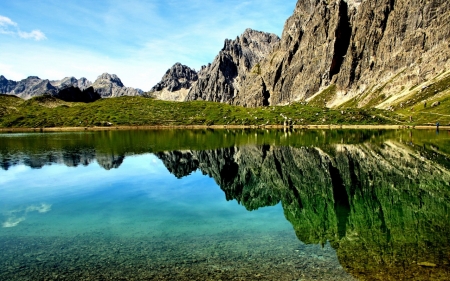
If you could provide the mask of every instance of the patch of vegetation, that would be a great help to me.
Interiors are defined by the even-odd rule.
[[[377,88],[372,93],[372,87],[366,96],[369,96],[370,93],[370,99],[368,103],[364,105],[365,108],[369,108],[374,107],[382,102],[387,98],[385,94],[381,94],[386,86],[391,83],[403,73],[404,73],[406,69],[404,69],[404,70],[398,73],[381,86]]]
[[[333,96],[334,98],[336,94],[336,85],[332,84],[321,92],[308,102],[308,105],[322,107],[326,106],[327,103],[332,100]]]
[[[26,101],[15,98],[0,96],[0,108],[4,108],[11,104],[15,106],[16,110],[6,110],[0,111],[0,127],[26,127],[30,128],[55,127],[118,126],[122,125],[133,126],[153,125],[157,126],[202,125],[208,126],[213,125],[283,125],[285,119],[290,119],[294,125],[318,124],[322,125],[333,124],[395,124],[398,117],[394,113],[373,109],[356,109],[336,110],[295,103],[288,106],[276,106],[253,108],[248,108],[219,103],[199,101],[187,102],[170,102],[141,97],[123,97],[103,99],[90,103],[74,103],[64,102],[52,97],[38,97]]]
[[[257,63],[253,68],[251,72],[255,74],[261,75],[261,67],[259,63]]]
[[[419,103],[423,103],[427,99],[430,106],[431,105],[430,101],[433,99],[429,99],[440,93],[449,89],[450,87],[450,74],[442,79],[416,92],[408,101],[408,106],[411,106]]]

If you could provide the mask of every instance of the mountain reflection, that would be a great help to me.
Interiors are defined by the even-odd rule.
[[[341,264],[351,274],[361,280],[450,280],[450,242],[450,166],[449,155],[450,143],[444,134],[430,136],[427,132],[387,131],[300,131],[294,132],[272,131],[201,131],[157,132],[103,132],[92,135],[79,135],[80,140],[68,144],[64,141],[57,142],[51,137],[46,138],[42,147],[32,140],[21,144],[15,139],[1,139],[0,156],[0,166],[6,170],[13,165],[23,164],[33,168],[39,168],[56,163],[69,166],[88,165],[95,161],[106,170],[119,167],[128,155],[148,153],[154,153],[176,178],[184,177],[197,170],[213,178],[224,192],[227,200],[235,200],[249,210],[275,205],[281,202],[286,219],[291,223],[298,239],[307,244],[325,244],[329,242],[336,251]]]
[[[236,200],[249,210],[282,203],[286,219],[292,224],[298,238],[304,243],[325,244],[328,240],[336,250],[341,264],[349,273],[362,280],[369,279],[390,280],[418,279],[449,280],[450,229],[449,213],[450,201],[450,172],[447,166],[436,162],[448,161],[446,156],[435,153],[436,148],[424,149],[407,142],[386,141],[380,144],[367,143],[356,145],[345,145],[341,144],[318,147],[278,147],[269,145],[234,147],[203,151],[182,151],[162,152],[157,154],[171,173],[178,177],[186,176],[197,169],[214,178],[226,195],[227,200]]]

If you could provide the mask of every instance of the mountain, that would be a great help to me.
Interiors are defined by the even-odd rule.
[[[104,73],[98,77],[96,81],[93,83],[83,77],[79,79],[72,77],[67,77],[61,80],[56,80],[50,81],[47,79],[43,80],[36,76],[31,76],[18,82],[6,79],[2,74],[0,77],[0,94],[4,94],[15,95],[24,99],[29,99],[33,97],[48,94],[59,98],[66,101],[74,101],[89,102],[97,100],[99,96],[105,98],[109,97],[128,96],[135,96],[144,94],[142,90],[132,88],[124,86],[120,79],[115,75]]]
[[[198,74],[198,78],[197,82],[193,84],[186,98],[186,101],[197,100],[201,100],[232,103],[234,98],[239,95],[240,89],[248,74],[252,71],[258,73],[260,71],[258,63],[268,54],[272,51],[273,47],[277,45],[280,39],[274,34],[247,29],[242,35],[233,40],[225,40],[224,46],[212,63],[202,67]]]
[[[92,82],[83,77],[79,79],[77,79],[74,77],[66,77],[65,79],[59,80],[50,81],[51,84],[59,90],[60,90],[71,87],[79,88],[82,91],[86,89],[92,85]]]
[[[17,83],[16,81],[6,79],[3,75],[0,75],[0,93],[8,93],[10,92],[16,87]]]
[[[294,101],[307,101],[316,105],[332,107],[343,105],[362,107],[399,108],[402,103],[413,105],[429,100],[440,94],[449,94],[450,78],[450,18],[450,0],[354,0],[350,1],[336,0],[329,1],[319,0],[299,0],[296,5],[293,15],[286,21],[280,43],[264,59],[260,64],[260,73],[250,75],[234,102],[254,107],[263,103],[274,105],[284,105]],[[431,91],[423,92],[426,88],[441,81],[445,82]]]
[[[142,94],[142,91],[129,87],[125,87],[120,79],[117,75],[113,74],[104,73],[100,75],[92,85],[95,91],[103,98],[117,97],[124,96],[138,96]]]
[[[198,77],[197,72],[193,69],[179,63],[177,63],[167,70],[167,71],[159,83],[158,83],[150,90],[150,94],[154,97],[158,99],[165,100],[180,101],[184,101],[187,95],[187,94],[193,83],[197,81]]]
[[[43,80],[36,76],[31,76],[18,82],[10,80],[7,80],[4,76],[0,76],[0,93],[4,94],[15,95],[24,99],[27,99],[47,93],[53,95],[57,93],[58,91],[50,82],[49,80]]]

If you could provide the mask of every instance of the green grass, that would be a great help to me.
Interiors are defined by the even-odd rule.
[[[411,116],[413,121],[412,123],[419,124],[434,124],[438,122],[442,125],[446,125],[450,124],[450,94],[438,95],[450,89],[450,75],[447,76],[442,78],[426,88],[418,90],[405,101],[402,102],[404,106],[403,107],[397,106],[396,114],[397,113],[408,117]],[[430,106],[437,101],[441,104],[435,107]],[[426,100],[426,107],[423,105]]]
[[[373,109],[356,109],[334,110],[295,103],[288,106],[275,106],[255,108],[248,108],[219,103],[199,101],[187,102],[170,102],[141,97],[125,97],[102,99],[92,103],[69,103],[47,96],[34,98],[26,101],[10,96],[0,95],[0,127],[22,127],[33,128],[48,127],[105,126],[108,122],[115,126],[136,126],[145,125],[166,126],[189,125],[282,125],[284,121],[284,116],[293,120],[294,125],[321,124],[396,124],[397,115],[389,112]]]
[[[313,106],[321,107],[325,107],[328,102],[335,97],[336,93],[336,85],[333,84],[331,85],[321,92],[308,102],[308,105]]]

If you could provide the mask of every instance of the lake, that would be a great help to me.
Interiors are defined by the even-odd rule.
[[[0,133],[0,280],[440,280],[450,280],[450,133],[446,131],[420,130],[137,130],[117,131],[45,133]]]

